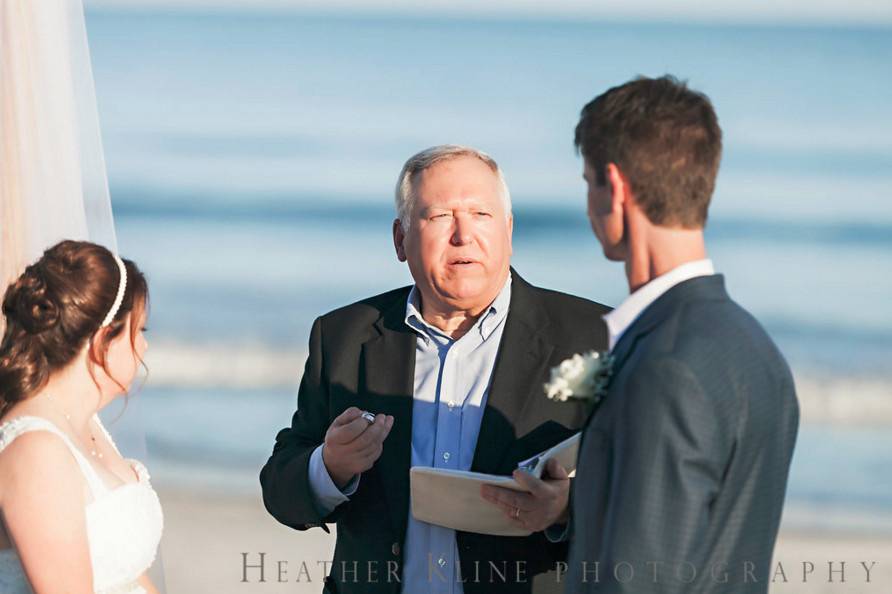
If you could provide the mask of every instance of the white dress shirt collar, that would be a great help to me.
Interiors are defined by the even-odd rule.
[[[609,335],[609,349],[612,350],[623,334],[640,315],[655,301],[664,293],[681,282],[700,276],[707,276],[715,274],[714,266],[710,259],[703,259],[685,263],[653,279],[632,293],[616,308],[602,317],[607,324]]]

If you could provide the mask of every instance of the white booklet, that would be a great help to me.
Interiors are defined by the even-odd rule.
[[[501,508],[483,499],[480,493],[482,485],[487,484],[519,491],[525,491],[512,477],[464,471],[415,466],[410,469],[411,505],[413,517],[417,520],[462,531],[505,536],[526,536],[532,532],[519,527],[505,516]],[[554,458],[571,474],[575,470],[581,433],[576,434],[534,457],[520,463],[517,467],[527,469],[534,477],[541,478],[548,460]]]

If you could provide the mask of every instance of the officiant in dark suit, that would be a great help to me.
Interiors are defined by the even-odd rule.
[[[291,426],[279,432],[272,455],[261,473],[264,504],[277,521],[300,530],[337,523],[337,545],[325,591],[425,594],[530,593],[533,579],[566,559],[566,543],[552,543],[542,531],[565,520],[570,481],[563,468],[551,463],[542,481],[524,477],[534,493],[511,516],[534,533],[527,537],[503,537],[455,531],[415,520],[410,513],[409,470],[412,465],[510,475],[520,462],[569,437],[583,425],[587,411],[583,403],[565,404],[546,399],[543,389],[551,368],[577,352],[606,348],[607,336],[599,317],[609,309],[583,299],[531,286],[510,267],[512,224],[510,194],[497,164],[487,154],[465,147],[439,145],[411,157],[403,167],[396,190],[397,217],[392,229],[397,258],[408,263],[415,284],[364,300],[319,317],[312,327],[309,354]],[[541,591],[559,591],[561,585],[545,583]]]
[[[756,320],[729,297],[724,280],[708,258],[703,233],[721,155],[721,131],[709,98],[671,77],[637,79],[605,92],[584,107],[574,138],[584,160],[590,222],[608,260],[624,262],[631,296],[605,317],[613,359],[612,380],[598,409],[584,430],[572,496],[570,550],[566,580],[568,593],[759,593],[768,591],[770,568],[798,426],[798,408],[792,375],[781,353]],[[771,262],[753,262],[753,266],[771,266]]]

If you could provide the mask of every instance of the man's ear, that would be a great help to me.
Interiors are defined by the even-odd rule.
[[[400,262],[404,262],[407,260],[404,247],[405,233],[400,219],[395,219],[392,226],[393,240],[397,257]]]
[[[625,175],[615,163],[608,163],[606,167],[606,177],[611,193],[611,211],[615,213],[620,213],[630,206],[630,200],[632,196],[631,189],[628,179]]]

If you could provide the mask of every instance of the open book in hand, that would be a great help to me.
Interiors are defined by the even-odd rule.
[[[465,471],[416,466],[410,469],[411,505],[413,517],[417,520],[462,531],[505,536],[525,536],[532,533],[520,527],[507,517],[499,507],[483,499],[481,495],[481,486],[487,484],[519,491],[526,491],[512,477]],[[581,433],[578,433],[541,453],[520,463],[518,467],[528,471],[537,478],[541,478],[548,460],[554,458],[570,473],[575,470]]]

